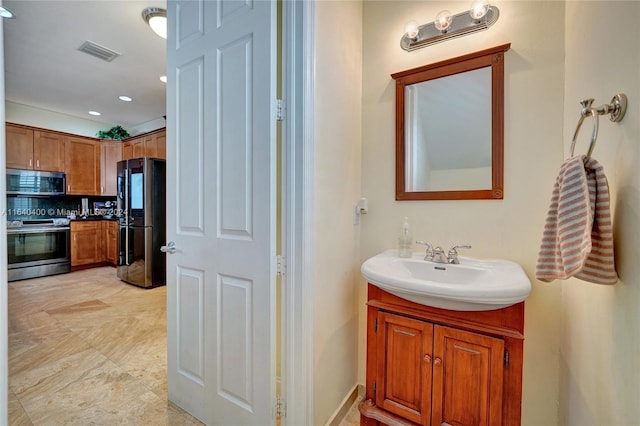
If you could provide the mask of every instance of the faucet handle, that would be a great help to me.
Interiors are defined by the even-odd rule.
[[[460,245],[453,245],[449,250],[447,254],[447,256],[449,263],[458,263],[457,257],[458,253],[457,253],[456,249],[460,248],[469,249],[473,247],[469,244],[462,244]]]
[[[416,244],[426,245],[427,246],[424,260],[432,260],[434,256],[434,250],[432,244],[428,242],[420,240],[415,241]]]

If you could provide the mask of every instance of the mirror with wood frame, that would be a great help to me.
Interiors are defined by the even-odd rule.
[[[474,199],[503,199],[504,109],[504,53],[510,49],[510,43],[499,46],[428,65],[392,74],[396,82],[396,200],[451,200]]]

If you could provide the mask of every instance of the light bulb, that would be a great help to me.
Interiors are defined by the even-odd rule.
[[[471,8],[469,12],[471,18],[477,21],[483,18],[487,13],[489,9],[490,5],[487,0],[476,0],[471,4]]]
[[[450,12],[447,10],[443,10],[437,14],[434,23],[435,27],[442,32],[445,32],[449,28],[451,24],[453,19]]]
[[[416,39],[419,33],[418,23],[415,21],[411,21],[406,24],[405,31],[407,37],[412,40]]]

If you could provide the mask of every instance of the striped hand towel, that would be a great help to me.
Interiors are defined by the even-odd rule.
[[[585,155],[570,158],[562,164],[559,175],[556,180],[546,221],[536,269],[536,278],[547,283],[556,279],[566,279],[573,276],[579,279],[600,284],[616,284],[618,277],[615,270],[612,226],[608,183],[602,166],[594,159],[585,160]]]

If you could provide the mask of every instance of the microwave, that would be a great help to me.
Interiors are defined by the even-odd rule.
[[[32,196],[65,195],[66,185],[66,175],[62,172],[53,172],[29,170],[13,169],[8,168],[6,171],[6,193],[10,195],[28,195]]]

